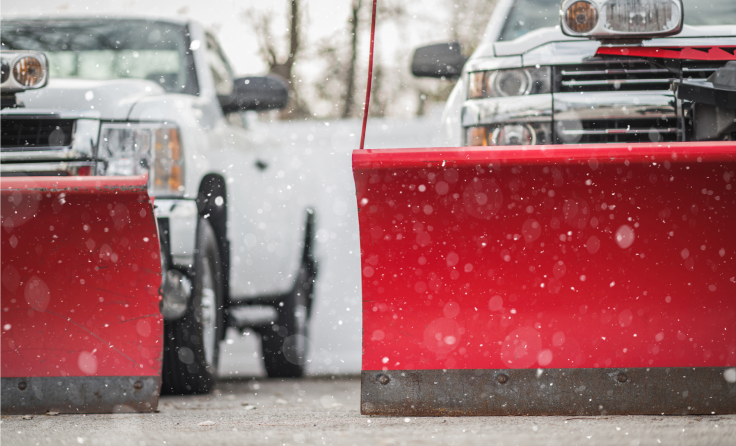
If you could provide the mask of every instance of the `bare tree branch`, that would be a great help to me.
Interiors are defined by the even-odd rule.
[[[360,17],[359,15],[362,3],[362,0],[352,0],[351,16],[349,20],[349,25],[351,37],[351,49],[349,62],[346,74],[345,92],[342,112],[340,117],[345,118],[350,117],[354,103],[354,96],[357,52],[359,27],[360,25]]]
[[[309,115],[308,107],[300,98],[295,77],[295,66],[299,50],[301,46],[301,21],[300,4],[301,0],[287,0],[289,4],[289,21],[290,26],[287,30],[288,34],[284,40],[275,38],[272,32],[272,14],[258,13],[253,10],[249,10],[242,14],[244,20],[249,23],[258,37],[259,52],[264,62],[268,65],[269,73],[277,75],[287,82],[291,99],[288,107],[281,114],[282,118]],[[284,57],[280,57],[277,47],[281,47],[287,45]]]

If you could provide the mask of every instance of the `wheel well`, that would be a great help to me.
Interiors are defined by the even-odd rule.
[[[202,218],[209,220],[216,237],[221,259],[223,279],[223,290],[225,299],[224,324],[227,319],[228,309],[230,300],[229,287],[229,281],[230,245],[227,236],[227,223],[228,219],[227,208],[227,196],[226,183],[223,177],[217,174],[208,174],[201,181],[198,194],[196,201],[199,214]]]
[[[227,223],[227,202],[226,183],[222,176],[215,174],[208,174],[202,180],[200,184],[198,195],[196,200],[199,214],[205,218],[209,218],[212,226],[216,233],[221,229],[226,229]],[[219,201],[217,197],[221,197],[222,202]],[[216,234],[219,238],[221,234]]]

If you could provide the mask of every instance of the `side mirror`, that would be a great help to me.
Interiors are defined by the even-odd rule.
[[[254,110],[252,111],[260,111],[284,108],[287,104],[289,99],[288,88],[285,83],[275,76],[252,76],[235,79],[232,93],[227,96],[219,96],[219,100],[222,108],[225,113]]]
[[[462,56],[459,42],[452,42],[450,43],[434,44],[417,48],[414,53],[411,66],[412,74],[417,77],[424,77],[456,79],[460,76],[463,67],[468,58]]]

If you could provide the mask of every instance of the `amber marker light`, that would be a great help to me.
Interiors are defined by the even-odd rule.
[[[485,127],[479,126],[477,127],[468,127],[466,131],[466,146],[488,146],[487,131]]]
[[[13,66],[13,76],[19,84],[25,87],[32,87],[42,84],[46,75],[45,69],[40,60],[32,56],[26,56],[19,59]]]
[[[565,12],[565,24],[571,32],[578,34],[586,34],[593,30],[597,23],[598,19],[598,12],[592,4],[586,1],[579,1],[570,5]]]
[[[160,128],[155,131],[155,138],[153,162],[153,188],[155,192],[162,193],[178,193],[183,191],[183,184],[184,180],[183,169],[183,162],[180,144],[179,134],[177,128]]]
[[[179,135],[178,130],[173,128],[169,130],[169,134],[168,145],[171,152],[171,158],[173,162],[168,183],[170,190],[174,192],[180,192],[183,190],[184,182],[183,167],[182,169],[183,160],[181,154]]]
[[[470,99],[480,98],[484,97],[484,84],[485,72],[475,72],[469,73],[469,82],[468,95]]]

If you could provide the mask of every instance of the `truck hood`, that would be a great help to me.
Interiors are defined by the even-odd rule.
[[[93,115],[105,120],[126,120],[136,102],[146,97],[165,94],[165,90],[152,81],[135,79],[94,80],[84,79],[55,79],[51,78],[47,87],[37,90],[30,90],[17,95],[18,100],[25,105],[24,113],[36,110],[45,112],[54,111],[64,112],[64,114],[77,114],[87,116]]]
[[[542,28],[531,32],[513,41],[486,43],[480,46],[473,57],[488,57],[521,56],[542,46],[555,43],[572,43],[571,48],[590,47],[594,52],[600,42],[581,38],[572,38],[563,34],[559,26],[547,28]],[[736,25],[710,26],[692,26],[684,25],[682,30],[678,35],[666,38],[646,40],[642,42],[642,46],[661,46],[731,44],[736,40]],[[581,57],[586,57],[592,54],[581,54]],[[585,42],[582,45],[574,42]]]

